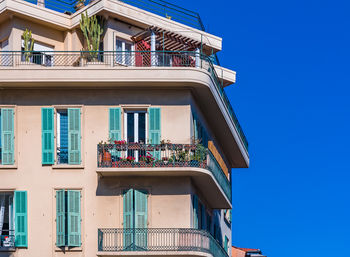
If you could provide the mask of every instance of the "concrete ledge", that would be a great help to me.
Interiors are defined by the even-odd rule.
[[[174,256],[182,256],[195,257],[199,256],[204,257],[214,257],[211,254],[197,251],[120,251],[116,252],[97,252],[96,256],[127,256],[131,257],[135,256],[169,256],[167,257]]]

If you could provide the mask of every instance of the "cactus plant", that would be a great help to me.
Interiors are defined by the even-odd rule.
[[[87,49],[90,53],[90,56],[95,60],[98,55],[99,48],[100,44],[101,36],[102,35],[104,30],[103,31],[104,22],[103,18],[99,18],[94,15],[90,17],[89,18],[87,12],[84,13],[81,13],[80,27],[87,42]]]
[[[22,35],[24,43],[24,51],[25,61],[28,62],[30,57],[31,57],[34,45],[34,39],[32,37],[32,32],[30,30],[26,29],[23,33]]]

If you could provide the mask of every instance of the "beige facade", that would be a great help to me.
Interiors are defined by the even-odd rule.
[[[217,84],[225,86],[235,81],[235,72],[216,66],[211,66],[196,55],[182,55],[176,50],[168,63],[163,64],[165,55],[159,55],[154,65],[152,51],[144,55],[152,63],[139,67],[138,52],[133,53],[133,61],[128,61],[125,54],[120,54],[121,59],[116,61],[118,41],[132,45],[130,52],[137,51],[135,37],[155,26],[164,29],[163,34],[175,31],[182,42],[198,46],[199,38],[205,37],[204,51],[221,51],[221,39],[209,34],[117,1],[96,1],[70,16],[19,0],[0,1],[0,151],[0,257],[55,256],[117,256],[122,255],[213,256],[224,257],[231,254],[231,235],[230,224],[224,220],[224,209],[231,209],[231,168],[250,166],[246,142],[239,125]],[[80,14],[84,9],[90,14],[102,15],[106,20],[103,37],[103,58],[96,63],[83,62],[79,53],[86,44],[79,27]],[[34,41],[34,54],[26,61],[23,51],[22,33],[27,29],[31,30]],[[222,73],[222,77],[216,79],[207,67]],[[207,149],[209,141],[216,150],[214,155]],[[176,64],[180,59],[189,63],[185,65]],[[46,150],[51,158],[47,159]],[[143,160],[151,156],[152,160]]]

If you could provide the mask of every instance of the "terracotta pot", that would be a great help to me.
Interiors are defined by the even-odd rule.
[[[104,163],[108,163],[111,162],[111,154],[108,152],[104,152],[103,155],[103,161]]]

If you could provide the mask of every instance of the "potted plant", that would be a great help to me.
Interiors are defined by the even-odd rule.
[[[84,7],[85,5],[85,1],[83,0],[79,0],[75,3],[77,4],[74,6],[75,11],[77,11]]]
[[[82,52],[82,58],[86,59],[88,63],[91,62],[97,63],[101,62],[99,56],[100,58],[101,54],[100,52],[99,54],[101,37],[104,31],[103,27],[104,27],[105,20],[100,16],[92,15],[94,16],[89,17],[86,11],[85,14],[81,12],[80,27],[86,41],[87,50],[83,51]]]
[[[33,53],[32,53],[34,46],[34,39],[32,38],[32,34],[31,30],[26,29],[23,33],[22,35],[24,46],[24,59],[26,63],[30,62],[30,58],[31,58]]]

